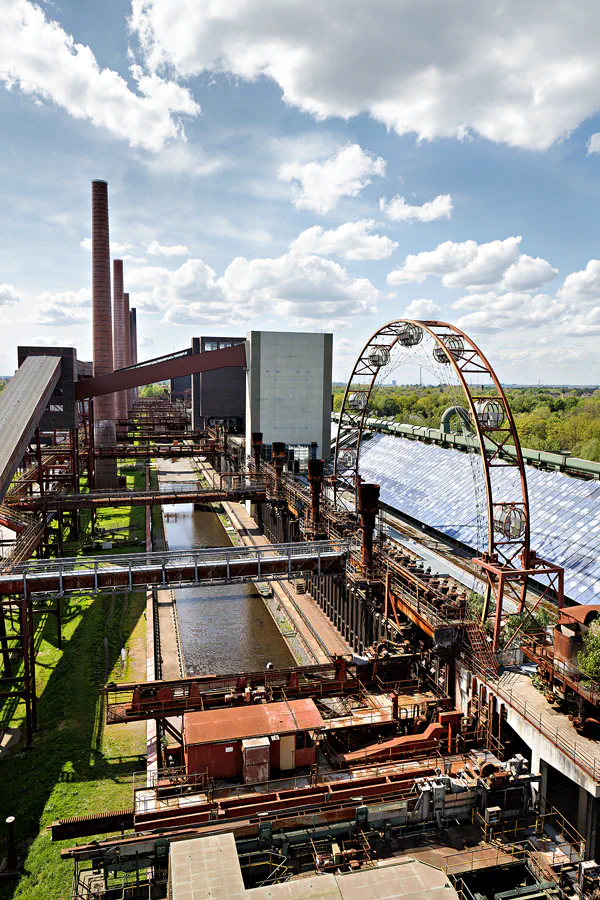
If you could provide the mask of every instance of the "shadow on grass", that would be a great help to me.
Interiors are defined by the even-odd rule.
[[[143,758],[134,751],[141,747],[139,736],[115,727],[103,733],[104,710],[100,706],[99,689],[104,680],[105,649],[103,640],[110,595],[100,595],[81,604],[68,622],[62,652],[53,650],[59,657],[38,702],[39,729],[31,752],[19,748],[0,762],[0,823],[9,815],[16,815],[17,837],[21,857],[26,855],[23,877],[12,882],[0,882],[0,898],[67,897],[71,865],[60,862],[60,844],[52,844],[44,828],[56,818],[97,812],[131,805],[131,774],[143,767]],[[121,627],[124,641],[128,640],[144,610],[143,594],[130,595],[129,608]],[[120,643],[117,635],[118,615],[111,622],[107,631],[111,672],[120,655]],[[56,640],[56,618],[50,615],[44,627],[44,640],[51,644]],[[6,850],[6,833],[0,834],[0,858]],[[124,598],[117,596],[116,603],[121,604]]]

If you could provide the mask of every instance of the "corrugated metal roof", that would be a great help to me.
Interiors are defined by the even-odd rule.
[[[600,605],[596,604],[587,604],[585,605],[569,607],[562,610],[560,616],[560,620],[566,624],[570,622],[575,621],[586,626],[590,624],[592,620],[600,614]]]
[[[474,481],[481,479],[481,461],[479,456],[399,437],[375,435],[361,446],[360,473],[364,480],[381,484],[381,501],[477,550],[486,549],[487,527],[485,519],[478,520]],[[531,515],[532,547],[540,556],[565,567],[565,595],[579,603],[595,603],[600,595],[600,562],[598,558],[600,535],[600,485],[598,481],[573,478],[559,472],[539,470],[526,465]],[[519,495],[518,470],[499,467],[491,470],[495,501],[510,500]]]
[[[312,699],[299,700],[224,709],[218,709],[187,713],[184,717],[185,745],[202,745],[279,734],[293,733],[300,731],[320,729],[325,723]]]

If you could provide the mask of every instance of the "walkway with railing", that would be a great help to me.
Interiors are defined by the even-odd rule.
[[[498,682],[490,684],[491,690],[506,704],[576,765],[600,785],[600,743],[583,738],[577,739],[575,730],[566,716],[553,710],[542,695],[533,685],[529,676],[516,672],[505,672]]]
[[[197,549],[156,553],[136,554],[132,556],[121,554],[84,558],[65,558],[52,561],[34,560],[14,567],[10,574],[0,575],[0,596],[45,593],[63,595],[76,591],[122,590],[131,591],[143,586],[179,587],[197,584],[212,584],[290,578],[300,574],[325,576],[343,574],[349,546],[347,541],[316,541],[262,546]]]

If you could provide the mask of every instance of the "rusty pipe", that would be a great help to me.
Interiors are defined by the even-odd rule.
[[[260,472],[261,464],[261,454],[263,442],[263,437],[262,432],[252,432],[252,449],[254,460],[255,470]]]
[[[361,556],[363,566],[371,568],[373,564],[373,537],[379,506],[379,500],[380,486],[376,484],[360,483],[358,487],[358,509],[362,541]]]
[[[311,498],[311,523],[316,529],[320,522],[320,502],[324,476],[324,461],[321,459],[308,459],[308,476]]]
[[[281,442],[273,442],[272,447],[272,451],[273,463],[275,471],[275,481],[274,488],[276,496],[280,494],[282,489],[282,476],[285,458],[285,443]]]

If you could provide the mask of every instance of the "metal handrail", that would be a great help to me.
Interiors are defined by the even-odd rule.
[[[512,690],[506,691],[497,684],[494,689],[498,696],[517,712],[556,747],[568,756],[571,761],[593,778],[596,782],[600,783],[600,760],[583,750],[580,743],[574,741],[568,741],[560,734],[558,725],[554,731],[544,723],[542,713],[527,708],[527,701],[522,701],[515,697]]]

